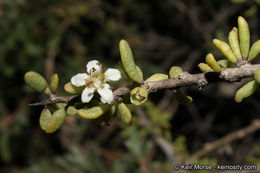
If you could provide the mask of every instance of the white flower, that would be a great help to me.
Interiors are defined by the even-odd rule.
[[[102,103],[106,103],[111,104],[114,98],[112,90],[110,88],[109,84],[106,82],[117,81],[121,78],[121,74],[119,70],[112,68],[107,69],[104,74],[103,72],[102,74],[102,66],[100,62],[96,60],[91,60],[93,61],[88,62],[86,66],[87,70],[87,73],[80,73],[76,75],[71,78],[71,83],[76,86],[78,87],[83,86],[85,85],[86,87],[83,91],[81,95],[81,99],[83,103],[88,103],[93,98],[94,94],[95,90],[96,91],[100,94]]]

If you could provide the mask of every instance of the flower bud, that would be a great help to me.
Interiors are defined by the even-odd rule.
[[[252,95],[255,91],[258,85],[256,81],[254,80],[250,82],[249,82],[243,86],[236,92],[235,101],[239,103],[242,102],[243,99],[248,97]]]
[[[230,46],[233,52],[237,59],[241,59],[242,57],[240,50],[239,42],[238,37],[238,30],[235,26],[230,32],[228,38]]]
[[[226,42],[216,39],[215,40],[214,38],[213,43],[223,54],[228,59],[232,62],[234,63],[238,60],[237,59],[230,47]]]
[[[118,109],[120,114],[119,114],[123,122],[124,122],[128,125],[131,125],[132,121],[132,116],[130,111],[126,105],[122,102],[118,104]]]
[[[134,60],[132,52],[126,40],[121,40],[119,44],[120,53],[121,57],[121,60],[126,72],[127,72],[128,76],[133,80],[138,83],[141,83],[142,81],[142,79],[137,70]]]
[[[244,59],[247,58],[250,46],[250,34],[248,24],[244,18],[240,16],[238,18],[238,28],[240,44],[240,49],[242,56]]]
[[[148,92],[145,88],[139,87],[134,88],[132,91],[131,89],[130,95],[130,99],[132,104],[136,105],[140,105],[146,101],[148,97]]]
[[[85,86],[80,87],[74,86],[71,82],[67,82],[69,83],[65,84],[64,89],[65,91],[71,94],[81,94],[85,87]]]
[[[202,72],[206,73],[212,71],[212,70],[208,65],[204,63],[200,63],[198,66]]]
[[[260,68],[259,68],[255,71],[254,76],[254,78],[257,83],[260,84]]]
[[[92,108],[87,108],[79,109],[78,111],[78,115],[86,119],[95,119],[99,117],[105,113],[111,106],[112,105],[106,104],[100,104],[102,105],[91,107]]]
[[[252,46],[249,53],[248,60],[252,61],[259,53],[260,51],[260,40],[259,40],[255,42]]]
[[[162,80],[168,79],[168,75],[160,73],[155,73],[157,74],[154,74],[147,79],[146,78],[146,82],[150,82]]]
[[[53,113],[53,114],[47,123],[45,130],[48,133],[52,133],[54,132],[63,124],[66,114],[65,110],[62,108],[63,109],[59,109]]]
[[[56,91],[58,87],[59,82],[59,78],[57,74],[53,74],[51,77],[50,82],[50,88],[51,92],[56,92]]]
[[[213,55],[214,54],[208,53],[210,54],[207,54],[206,58],[206,62],[209,66],[214,71],[218,73],[220,73],[221,69],[219,65],[216,61]]]
[[[47,87],[47,83],[45,79],[39,74],[33,71],[32,71],[25,73],[24,79],[27,85],[28,85],[33,89],[39,92],[40,92],[44,91]]]
[[[183,69],[181,67],[177,66],[172,66],[169,72],[170,79],[171,78],[178,78],[178,77],[183,71]]]

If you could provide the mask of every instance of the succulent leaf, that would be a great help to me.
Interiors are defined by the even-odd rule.
[[[27,85],[28,85],[33,89],[39,92],[40,92],[44,91],[47,87],[47,82],[40,74],[33,71],[30,71],[25,74],[24,79]]]
[[[242,102],[243,99],[248,97],[252,95],[255,91],[258,85],[256,81],[254,80],[250,82],[249,82],[243,86],[236,92],[235,101],[239,103]]]
[[[178,77],[182,72],[183,74],[183,69],[181,67],[177,66],[172,66],[169,72],[170,79],[171,78],[178,78]]]
[[[57,88],[58,88],[59,80],[58,74],[54,74],[51,76],[50,83],[50,89],[52,92],[56,92]]]
[[[243,58],[245,59],[247,58],[250,46],[250,34],[248,24],[244,18],[240,16],[238,18],[238,30],[239,34],[240,46],[241,53]]]
[[[118,104],[119,116],[121,117],[122,121],[126,123],[127,125],[131,125],[132,121],[132,115],[128,107],[122,102]]]
[[[121,40],[119,44],[119,46],[121,58],[122,63],[125,69],[125,70],[130,78],[134,81],[138,83],[141,83],[142,81],[142,79],[140,75],[137,70],[134,59],[132,52],[129,45],[128,44],[126,40]]]

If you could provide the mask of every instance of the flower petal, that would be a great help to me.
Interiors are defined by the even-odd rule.
[[[89,101],[93,98],[95,89],[94,87],[89,87],[91,88],[86,87],[83,91],[81,95],[81,101],[84,103],[86,103],[91,102]]]
[[[88,75],[89,74],[94,73],[101,73],[102,71],[102,66],[100,62],[96,60],[91,60],[93,61],[89,61],[86,66],[87,70]]]
[[[105,74],[105,81],[119,81],[117,80],[121,79],[121,74],[119,70],[118,69],[110,68],[109,69],[108,68],[104,74]]]
[[[98,88],[98,90],[97,90],[101,97],[101,101],[102,103],[106,103],[111,104],[114,98],[112,90],[111,90],[109,85],[108,84],[104,84],[103,87]]]
[[[106,99],[105,101],[101,96],[100,99],[102,103],[106,103]]]
[[[85,85],[85,78],[86,80],[89,76],[85,73],[80,73],[76,75],[71,78],[71,83],[76,86],[79,87]]]

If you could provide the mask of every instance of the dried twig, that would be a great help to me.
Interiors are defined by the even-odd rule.
[[[255,132],[255,131],[260,130],[260,120],[254,120],[250,125],[237,131],[231,133],[222,138],[210,143],[208,143],[201,149],[195,153],[189,158],[185,161],[185,164],[192,164],[198,159],[219,148],[228,144],[234,140],[243,138],[248,135]]]

